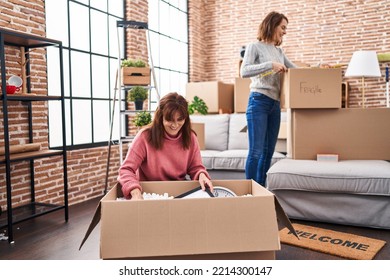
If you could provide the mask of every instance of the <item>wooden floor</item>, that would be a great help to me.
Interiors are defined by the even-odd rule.
[[[78,249],[86,231],[97,205],[99,198],[69,207],[69,221],[65,223],[63,211],[59,211],[40,217],[15,225],[14,228],[15,241],[12,245],[5,241],[0,241],[0,259],[7,260],[99,260],[99,250],[100,230],[99,226],[97,226],[81,250]],[[294,221],[301,223],[344,232],[356,234],[378,239],[385,240],[387,243],[383,249],[376,255],[375,259],[390,260],[390,231],[386,230],[346,226],[321,223],[315,223],[299,221]],[[341,258],[334,256],[292,246],[282,244],[282,249],[276,253],[276,258],[282,260],[336,260]],[[0,233],[7,233],[2,229]]]

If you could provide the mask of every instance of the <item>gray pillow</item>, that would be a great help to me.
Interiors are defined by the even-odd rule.
[[[241,132],[241,131],[247,124],[246,118],[246,114],[244,113],[240,114],[236,113],[230,115],[229,129],[228,148],[230,150],[236,149],[240,149],[247,150],[248,148],[248,137],[247,132]]]
[[[205,123],[205,150],[217,150],[222,151],[228,149],[228,140],[229,118],[229,114],[210,114],[206,115],[191,115],[190,118],[192,122],[201,123]]]

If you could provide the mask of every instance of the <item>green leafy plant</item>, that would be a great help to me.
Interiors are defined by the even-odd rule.
[[[128,101],[132,101],[133,102],[137,100],[143,100],[147,99],[148,95],[148,90],[144,87],[140,86],[136,86],[132,88],[128,91]]]
[[[139,59],[134,62],[135,67],[142,67],[140,68],[145,67],[147,66],[146,62],[145,62],[142,60]]]
[[[150,124],[152,121],[152,117],[150,112],[146,111],[140,111],[142,112],[138,112],[135,116],[133,122],[135,126],[140,127]]]
[[[199,98],[198,96],[194,96],[193,100],[190,102],[188,108],[189,114],[193,114],[197,112],[200,114],[205,115],[208,113],[208,108],[206,104],[203,99]]]
[[[146,62],[140,59],[124,59],[123,61],[122,59],[121,66],[124,67],[141,67],[139,68],[145,67],[147,66]]]

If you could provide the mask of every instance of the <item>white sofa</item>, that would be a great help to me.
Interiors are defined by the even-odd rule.
[[[217,170],[222,171],[238,171],[243,172],[245,169],[245,165],[248,152],[248,141],[247,132],[240,132],[246,125],[246,117],[244,113],[235,113],[231,114],[220,114],[198,115],[191,115],[190,117],[192,122],[199,123],[204,123],[205,145],[205,149],[201,151],[203,162],[206,167],[209,171],[213,171]],[[271,165],[284,158],[283,150],[285,146],[282,142],[280,151],[275,151]]]

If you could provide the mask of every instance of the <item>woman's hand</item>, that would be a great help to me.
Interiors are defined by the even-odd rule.
[[[209,187],[211,192],[213,192],[213,185],[212,183],[204,173],[200,173],[199,178],[199,182],[202,189],[203,190],[205,191],[206,190],[206,186]]]
[[[141,192],[139,188],[136,188],[134,189],[130,192],[131,196],[131,200],[143,200],[143,197]]]
[[[284,65],[280,63],[274,62],[272,63],[273,71],[276,73],[280,73],[287,72],[287,67]]]

